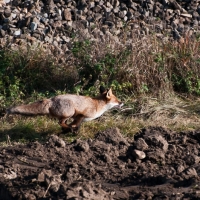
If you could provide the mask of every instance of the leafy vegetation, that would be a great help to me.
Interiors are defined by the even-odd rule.
[[[152,36],[143,39],[135,38],[135,43],[127,46],[124,46],[106,41],[104,42],[91,41],[86,39],[74,42],[71,51],[68,55],[67,60],[65,55],[54,55],[41,46],[33,46],[19,47],[15,50],[6,47],[0,50],[0,95],[1,107],[5,107],[16,102],[20,102],[30,98],[36,99],[61,93],[74,92],[89,95],[97,94],[99,85],[103,85],[109,87],[113,87],[117,94],[130,95],[130,94],[139,95],[146,94],[154,96],[160,95],[162,97],[167,94],[175,92],[196,95],[200,95],[200,73],[199,68],[200,40],[193,38],[194,39],[185,38],[185,43],[177,43],[169,41],[164,43]]]
[[[71,50],[67,56],[51,51],[42,46],[20,46],[14,49],[7,47],[0,49],[0,111],[3,112],[7,107],[24,102],[29,102],[63,93],[75,93],[93,96],[97,94],[100,85],[108,87],[112,87],[115,92],[125,103],[130,110],[129,116],[135,116],[143,110],[143,106],[147,104],[142,101],[136,103],[135,98],[142,99],[153,97],[159,100],[171,97],[176,93],[181,96],[194,96],[199,97],[200,93],[200,73],[199,69],[200,61],[200,41],[196,38],[185,38],[184,43],[177,43],[173,41],[169,41],[163,42],[152,35],[148,37],[140,38],[135,37],[135,42],[126,46],[107,40],[103,42],[91,41],[87,39],[74,40]],[[110,125],[116,126],[116,122],[122,128],[125,134],[130,135],[145,125],[141,122],[135,122],[133,118],[129,119],[127,124],[125,112],[122,112],[123,120],[121,118],[117,120],[113,119],[109,116],[109,120],[103,122],[104,125],[98,125],[94,122],[87,123],[87,127],[84,125],[81,131],[89,135]],[[37,126],[39,126],[38,130],[50,134],[52,126],[45,132],[38,124],[42,124],[35,120],[32,125],[27,121],[17,125],[11,123],[9,121],[2,122],[3,135],[10,133],[5,127],[7,126],[6,122],[15,125],[13,131],[27,132],[23,129],[18,128],[22,125],[29,133],[33,133],[34,137],[29,134],[28,139],[37,138]]]
[[[39,98],[51,96],[56,94],[56,92],[63,91],[71,88],[74,83],[75,77],[73,81],[73,73],[71,73],[71,69],[63,67],[60,63],[41,47],[34,48],[36,47],[30,47],[28,46],[24,48],[20,47],[16,50],[5,48],[0,50],[0,99],[1,107],[6,107],[11,104],[22,102],[28,98],[32,98],[34,100]]]

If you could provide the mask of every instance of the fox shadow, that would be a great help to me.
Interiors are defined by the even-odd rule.
[[[34,126],[24,125],[18,125],[10,129],[0,130],[0,143],[5,143],[5,142],[9,144],[9,142],[19,142],[23,143],[30,142],[38,141],[40,142],[44,142],[48,141],[49,137],[53,134],[71,141],[71,140],[76,138],[78,135],[68,130],[57,129],[55,130],[47,130],[37,131]]]
[[[9,142],[9,140],[12,142],[27,142],[38,141],[45,142],[47,139],[52,133],[48,131],[41,131],[39,132],[33,127],[28,126],[24,125],[25,126],[16,126],[10,129],[2,130],[0,130],[0,142]]]

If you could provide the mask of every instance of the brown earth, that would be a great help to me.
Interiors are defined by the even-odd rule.
[[[160,127],[149,127],[136,134],[133,140],[124,137],[116,127],[105,131],[97,133],[95,139],[81,140],[78,139],[71,143],[66,143],[59,137],[55,135],[50,136],[46,143],[33,142],[25,145],[20,145],[0,147],[0,199],[27,199],[31,200],[36,199],[97,199],[95,200],[119,199],[200,199],[200,167],[199,163],[200,159],[200,131],[186,132],[173,132]]]

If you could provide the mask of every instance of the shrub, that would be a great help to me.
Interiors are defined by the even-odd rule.
[[[65,91],[70,89],[76,81],[76,74],[73,69],[65,65],[60,64],[56,59],[56,57],[54,57],[43,49],[39,47],[38,48],[26,46],[25,48],[20,47],[16,50],[5,48],[0,50],[0,97],[1,107],[5,107],[12,102],[13,103],[18,102],[31,97],[35,99],[39,97],[49,96],[53,95],[58,91]]]
[[[100,85],[113,88],[117,94],[139,95],[144,94],[163,97],[173,92],[185,93],[195,95],[200,95],[200,79],[199,64],[200,46],[198,38],[193,38],[185,37],[184,43],[178,43],[169,40],[164,42],[153,35],[146,37],[134,37],[131,44],[121,44],[108,38],[104,40],[90,40],[83,37],[75,36],[71,51],[66,60],[65,55],[60,55],[49,52],[44,48],[40,46],[33,46],[19,47],[16,51],[6,47],[0,50],[0,96],[1,108],[17,101],[21,101],[31,97],[35,99],[68,92],[77,93],[88,95],[96,95]]]

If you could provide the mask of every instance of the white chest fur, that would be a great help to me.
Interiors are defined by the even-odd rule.
[[[90,117],[84,119],[84,121],[90,121],[99,117],[105,112],[110,109],[114,106],[116,106],[112,104],[108,104],[106,105],[96,112],[94,112],[94,116]]]

